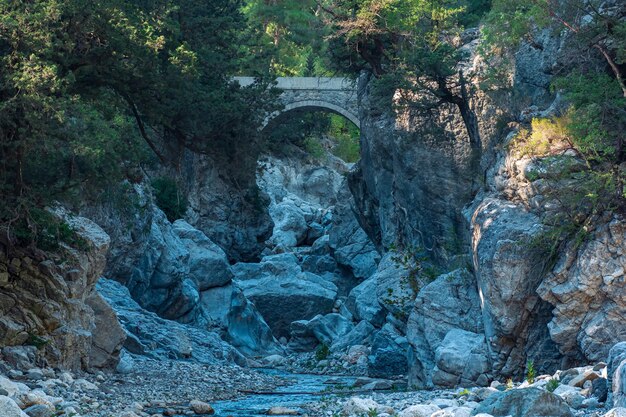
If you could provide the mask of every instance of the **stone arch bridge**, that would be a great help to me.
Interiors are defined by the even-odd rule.
[[[360,127],[357,98],[356,82],[345,78],[333,77],[278,77],[276,88],[283,90],[280,99],[284,105],[284,109],[271,115],[266,120],[264,127],[273,119],[280,115],[293,110],[298,109],[327,110],[346,117],[358,127]],[[254,83],[254,77],[233,77],[242,87]]]

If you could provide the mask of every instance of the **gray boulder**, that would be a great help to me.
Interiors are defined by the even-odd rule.
[[[221,339],[218,333],[164,319],[155,314],[144,309],[132,298],[127,288],[114,281],[102,278],[97,282],[97,290],[113,309],[127,334],[127,338],[124,347],[133,353],[145,355],[158,359],[167,358],[187,359],[192,358],[199,362],[211,364],[222,361],[234,361],[241,364],[245,364],[245,360],[237,350]]]
[[[230,302],[230,308],[227,316],[228,328],[228,338],[232,345],[242,352],[249,355],[269,354],[283,352],[277,341],[273,336],[270,328],[267,324],[254,305],[245,296],[239,287],[233,287],[232,296]]]
[[[624,296],[626,260],[626,225],[623,219],[616,216],[608,224],[599,225],[580,249],[569,248],[553,270],[553,274],[548,274],[537,291],[539,295],[553,306],[552,318],[548,325],[551,337],[558,345],[560,352],[573,360],[583,358],[591,363],[607,359],[610,348],[617,343],[626,340],[626,300]]]
[[[376,279],[372,277],[367,279],[357,286],[352,289],[344,305],[355,321],[365,320],[377,327],[382,326],[387,312],[380,304],[374,295],[376,292]]]
[[[361,345],[369,345],[371,341],[373,333],[375,332],[375,327],[369,322],[365,320],[361,320],[349,333],[335,339],[330,349],[333,352],[341,352],[347,350],[352,346]]]
[[[574,417],[568,405],[560,397],[549,392],[533,388],[526,388],[524,389],[513,389],[493,394],[483,401],[478,407],[473,410],[472,415],[483,413],[489,414],[495,417],[502,417],[506,416],[519,417]]]
[[[416,298],[415,303],[408,320],[406,334],[412,349],[411,359],[409,363],[409,385],[423,388],[432,387],[432,374],[435,367],[435,353],[448,333],[454,329],[460,329],[477,334],[483,334],[482,316],[479,297],[474,276],[465,269],[459,269],[447,274],[442,275],[421,289]]]
[[[308,226],[306,221],[304,212],[292,202],[287,200],[271,206],[270,209],[270,215],[274,222],[274,227],[272,236],[270,240],[275,246],[281,246],[287,248],[295,247],[306,239],[308,230]]]
[[[87,305],[93,310],[95,318],[94,322],[95,328],[93,332],[92,343],[89,359],[89,365],[98,368],[109,368],[114,369],[117,365],[119,361],[119,354],[126,338],[126,334],[119,322],[115,313],[107,302],[102,297],[99,293],[95,292],[86,300]]]
[[[407,354],[409,347],[408,341],[391,325],[387,324],[378,332],[374,336],[372,342],[370,355],[369,358],[368,375],[372,377],[383,378],[395,377],[401,375],[406,375],[408,370]]]
[[[330,346],[338,339],[346,335],[352,331],[354,327],[350,321],[340,314],[334,313],[324,315],[317,315],[307,323],[307,326],[320,343]]]
[[[337,293],[337,287],[331,282],[319,276],[309,272],[303,272],[298,265],[294,255],[287,256],[265,257],[260,264],[248,264],[243,268],[233,268],[234,272],[238,282],[247,298],[252,301],[267,323],[276,337],[289,337],[289,326],[293,321],[302,320],[309,320],[318,314],[324,314],[332,311]]]
[[[300,320],[290,323],[290,339],[288,345],[288,349],[298,352],[311,352],[319,344],[319,340],[315,336],[308,325],[308,320]]]
[[[432,375],[432,381],[435,386],[452,388],[458,386],[486,386],[490,381],[489,373],[491,368],[489,363],[487,346],[483,334],[478,334],[459,329],[451,329],[435,352],[435,368]]]
[[[87,368],[92,347],[95,314],[85,301],[93,293],[95,284],[104,269],[110,241],[109,236],[96,224],[85,218],[73,216],[59,209],[51,214],[66,223],[83,242],[80,246],[62,242],[54,254],[14,245],[7,245],[0,237],[0,346],[7,348],[24,345],[36,335],[39,339],[33,341],[42,343],[41,349],[37,351],[39,357],[46,360],[48,366],[69,369]],[[16,364],[26,364],[16,357]]]
[[[23,412],[15,402],[15,401],[10,398],[6,396],[0,395],[0,416],[5,417],[28,417],[28,415]]]
[[[214,243],[202,232],[183,220],[176,220],[172,226],[173,232],[179,237],[189,253],[188,266],[189,264],[189,276],[195,283],[199,291],[203,291],[209,288],[218,287],[225,285],[231,281],[233,275],[229,267],[229,263],[226,254],[219,246]]]

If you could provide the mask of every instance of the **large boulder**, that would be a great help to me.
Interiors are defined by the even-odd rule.
[[[338,339],[346,335],[352,331],[354,327],[350,321],[340,314],[335,313],[331,313],[326,315],[317,315],[307,323],[307,326],[320,343],[330,346]]]
[[[546,277],[538,290],[539,295],[554,307],[552,311],[553,317],[548,326],[552,338],[557,344],[561,353],[573,360],[582,358],[587,361],[594,362],[605,360],[611,347],[618,342],[626,340],[626,279],[624,273],[626,269],[626,224],[622,218],[615,217],[608,223],[597,228],[579,250],[573,247],[563,255],[551,274]]]
[[[347,350],[352,346],[361,345],[370,345],[374,333],[376,329],[371,323],[365,320],[361,320],[349,333],[335,339],[331,347],[331,352],[339,352]]]
[[[396,329],[387,322],[384,327],[374,335],[372,342],[370,355],[368,358],[369,362],[368,371],[368,376],[383,378],[396,377],[400,375],[406,375],[408,368],[407,355],[409,348],[408,340]]]
[[[170,358],[187,359],[192,358],[198,362],[211,364],[221,361],[234,361],[245,365],[245,360],[237,350],[221,339],[218,333],[164,319],[155,314],[144,309],[132,298],[127,288],[117,282],[102,278],[97,282],[97,290],[110,305],[116,313],[128,336],[123,347],[132,353],[146,355],[157,359]]]
[[[242,352],[249,355],[269,354],[281,352],[278,342],[273,336],[270,328],[256,308],[254,304],[247,299],[239,287],[234,287],[232,293],[230,304],[230,308],[227,317],[228,327],[228,339],[232,345]]]
[[[406,334],[412,349],[411,359],[409,363],[409,385],[416,387],[432,387],[432,374],[435,367],[435,353],[448,333],[455,328],[478,334],[483,334],[482,316],[479,297],[474,276],[465,269],[459,269],[447,274],[442,275],[421,289],[416,298],[415,303],[408,320]]]
[[[238,282],[247,298],[251,300],[269,325],[276,337],[289,337],[289,326],[293,321],[302,320],[309,320],[318,314],[324,314],[332,311],[337,293],[337,287],[331,282],[324,278],[309,272],[303,272],[298,265],[294,255],[284,256],[278,255],[264,258],[260,264],[247,264],[243,267],[233,269]]]
[[[370,277],[352,289],[344,305],[348,311],[356,321],[366,320],[376,327],[382,326],[387,312],[380,304],[375,296],[377,284],[375,277]]]
[[[119,355],[126,337],[126,334],[119,322],[115,313],[110,306],[102,297],[99,293],[95,292],[85,301],[94,312],[95,319],[94,322],[95,328],[93,332],[92,345],[90,353],[89,362],[90,366],[101,368],[107,368],[114,369],[117,365],[119,361]]]
[[[219,246],[214,243],[202,232],[183,220],[177,220],[172,225],[173,231],[181,240],[189,253],[189,276],[195,283],[199,291],[203,291],[210,288],[223,286],[230,282],[233,275],[229,267],[229,263],[226,254]]]
[[[486,386],[490,381],[489,373],[491,369],[486,342],[483,334],[478,334],[459,329],[452,329],[446,335],[440,346],[435,351],[435,367],[432,374],[432,381],[435,386],[452,388],[459,386]]]
[[[3,417],[28,417],[28,415],[21,410],[14,400],[6,396],[0,395],[0,415]]]
[[[478,407],[474,409],[472,415],[483,413],[489,414],[495,417],[502,417],[506,416],[519,417],[573,417],[571,410],[564,400],[552,393],[534,388],[526,388],[522,389],[514,389],[493,394],[483,401]]]
[[[307,236],[308,226],[306,221],[304,212],[291,201],[286,200],[271,206],[270,209],[270,214],[274,222],[274,227],[271,239],[272,243],[277,246],[281,246],[285,248],[291,248],[296,246],[305,240]]]

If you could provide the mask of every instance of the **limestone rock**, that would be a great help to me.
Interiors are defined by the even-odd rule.
[[[214,410],[210,404],[197,400],[192,400],[189,405],[192,410],[195,414],[201,415],[205,415],[214,414]]]
[[[93,333],[92,344],[89,359],[90,366],[101,368],[115,368],[119,360],[119,354],[126,338],[126,334],[119,323],[116,315],[107,302],[96,291],[85,301],[94,312],[95,318],[95,328]]]
[[[375,334],[372,341],[371,352],[369,357],[368,376],[386,378],[406,374],[408,369],[407,354],[409,347],[408,341],[390,324],[386,324],[380,331]]]
[[[0,271],[7,271],[10,285],[0,284],[0,345],[6,348],[26,344],[42,344],[37,354],[51,366],[74,369],[88,368],[94,327],[94,312],[85,302],[94,290],[94,285],[104,269],[110,239],[102,229],[88,219],[76,217],[59,209],[52,214],[62,220],[73,230],[81,244],[74,247],[62,241],[56,251],[46,252],[34,249],[12,247],[9,251],[0,241]],[[14,366],[26,365],[25,359],[16,356]],[[11,355],[5,350],[5,357],[11,363]]]
[[[615,217],[611,222],[598,227],[583,246],[577,252],[571,247],[557,264],[552,274],[545,279],[538,290],[540,296],[554,306],[552,319],[548,325],[552,339],[557,343],[562,354],[573,359],[581,357],[588,361],[600,361],[607,357],[611,346],[626,339],[626,276],[624,272],[626,268],[626,225],[622,218]]]
[[[344,305],[356,321],[365,320],[377,327],[382,326],[386,313],[385,309],[381,306],[374,294],[376,293],[377,283],[375,277],[370,277],[352,289]]]
[[[246,298],[252,301],[267,323],[276,337],[289,336],[289,326],[291,322],[299,320],[309,320],[318,314],[331,313],[337,293],[337,287],[331,282],[319,276],[309,272],[303,272],[297,264],[297,261],[293,255],[287,256],[278,255],[264,258],[260,264],[247,264],[233,270]]]
[[[446,335],[440,346],[436,349],[435,358],[436,367],[433,372],[432,381],[435,386],[450,387],[479,385],[484,386],[489,383],[489,373],[491,368],[489,363],[487,346],[483,335],[470,332],[459,329],[452,329]]]
[[[483,334],[482,316],[479,298],[474,277],[466,269],[458,269],[441,276],[421,289],[416,298],[414,307],[408,319],[406,334],[412,349],[412,359],[409,363],[409,385],[417,387],[432,387],[432,374],[435,367],[435,353],[448,333],[455,328],[478,334]]]
[[[349,332],[335,340],[331,347],[331,352],[336,352],[343,351],[353,346],[357,346],[367,344],[369,345],[371,341],[372,335],[375,331],[375,327],[366,320],[362,320]]]
[[[331,313],[326,315],[317,315],[307,323],[307,326],[320,343],[322,343],[328,346],[332,345],[335,341],[348,334],[352,331],[354,327],[350,321],[341,315],[336,313]]]
[[[341,189],[338,194],[339,201],[335,208],[330,231],[329,242],[331,247],[334,251],[334,256],[337,262],[350,268],[355,276],[359,278],[368,278],[376,271],[377,265],[380,260],[380,256],[371,240],[359,224],[354,213],[354,202],[352,194],[348,190],[347,183],[344,182]]]
[[[378,302],[397,317],[407,318],[413,306],[417,290],[421,286],[417,276],[411,269],[411,265],[403,264],[400,260],[402,254],[392,251],[385,254],[379,263],[377,271],[372,278],[376,283],[376,293]]]
[[[4,417],[28,417],[28,415],[24,413],[12,399],[8,397],[4,396],[0,396],[0,415]]]
[[[622,395],[626,396],[626,390],[620,388],[619,381],[623,383],[626,378],[623,378],[618,371],[621,369],[623,361],[626,360],[626,342],[619,342],[610,348],[610,349],[607,361],[607,387],[609,399],[608,400],[608,404],[617,403],[616,392],[619,396],[619,390],[622,389]]]
[[[473,412],[474,416],[481,413],[486,413],[498,417],[510,416],[521,417],[574,417],[568,406],[564,401],[554,394],[534,388],[526,388],[524,389],[513,389],[495,394],[489,397],[478,406]]]
[[[367,398],[351,397],[344,405],[342,411],[343,415],[353,417],[359,416],[365,414],[365,415],[372,410],[378,413],[383,413],[394,414],[393,409],[389,407],[381,405],[377,403],[371,399]]]
[[[221,339],[217,333],[190,326],[184,325],[177,322],[164,319],[153,313],[145,310],[137,302],[133,300],[127,288],[112,280],[100,279],[97,285],[98,291],[115,311],[128,336],[125,343],[125,347],[130,350],[140,349],[134,353],[147,355],[157,359],[165,357],[182,359],[193,358],[202,363],[214,363],[221,360],[231,360],[242,363],[241,354]]]
[[[429,404],[431,405],[414,405],[409,407],[405,409],[399,413],[399,417],[429,417],[438,411],[439,411],[439,407],[435,405]]]
[[[498,198],[485,198],[473,211],[472,219],[473,241],[473,255],[478,286],[483,300],[482,308],[485,335],[491,347],[493,368],[497,372],[510,375],[522,370],[527,359],[533,359],[536,368],[540,370],[556,366],[560,354],[547,331],[546,323],[549,319],[547,312],[550,306],[536,295],[536,291],[542,279],[541,271],[545,254],[527,243],[542,233],[543,227],[539,218],[521,206]]]
[[[228,260],[224,251],[217,245],[210,240],[204,233],[199,230],[194,228],[183,220],[177,220],[172,225],[173,231],[182,241],[189,252],[189,275],[194,281],[199,291],[203,291],[210,288],[223,286],[227,284],[231,281],[233,275],[230,270]]]

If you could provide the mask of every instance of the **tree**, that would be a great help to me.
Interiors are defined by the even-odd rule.
[[[254,140],[265,113],[275,108],[273,91],[267,89],[269,77],[250,87],[241,88],[230,80],[242,63],[242,54],[248,41],[245,37],[246,22],[238,0],[217,0],[209,2],[198,0],[142,0],[138,1],[110,0],[95,2],[84,0],[43,0],[38,2],[0,1],[0,189],[3,199],[0,209],[0,222],[7,226],[20,222],[30,229],[29,212],[31,208],[44,206],[54,199],[65,198],[78,190],[98,190],[105,183],[118,183],[123,178],[131,178],[139,163],[146,161],[142,139],[162,164],[175,164],[183,149],[209,153],[217,148],[227,149],[231,158],[236,159],[239,147]]]
[[[459,37],[466,22],[474,23],[475,19],[468,14],[471,9],[471,16],[485,12],[488,4],[484,2],[460,2],[456,0],[412,0],[408,1],[390,0],[335,0],[323,5],[328,24],[334,27],[333,39],[344,47],[334,54],[336,64],[354,70],[369,69],[377,77],[394,77],[398,87],[407,92],[404,104],[419,109],[432,110],[444,103],[457,105],[463,118],[472,146],[480,149],[480,136],[476,117],[471,107],[467,82],[458,66],[463,57],[459,50]]]

